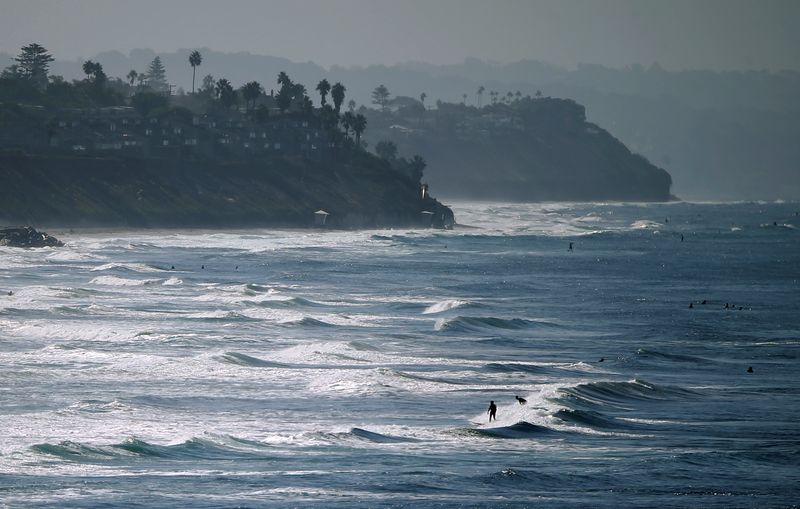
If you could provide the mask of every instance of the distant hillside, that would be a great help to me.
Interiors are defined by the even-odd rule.
[[[384,111],[362,109],[370,126],[367,140],[378,152],[391,159],[394,145],[400,155],[422,154],[430,165],[423,178],[440,197],[488,200],[545,201],[594,201],[605,200],[628,201],[665,201],[670,199],[671,177],[667,172],[653,165],[643,157],[632,153],[618,140],[597,125],[586,122],[584,107],[572,100],[541,98],[515,98],[480,108],[441,102],[436,110],[426,110],[419,101],[409,98],[398,98],[393,104],[402,103],[400,108],[389,107]],[[393,144],[386,150],[386,141]]]
[[[489,91],[534,95],[537,90],[550,97],[570,98],[586,106],[589,120],[601,126],[629,147],[670,172],[674,179],[673,193],[686,199],[800,199],[800,122],[800,72],[755,72],[667,71],[656,65],[613,69],[595,65],[582,65],[572,70],[534,61],[500,64],[471,59],[453,65],[434,65],[422,63],[356,68],[333,67],[329,70],[312,63],[292,62],[286,59],[242,53],[226,54],[202,48],[203,63],[197,70],[199,76],[209,74],[230,79],[237,86],[252,78],[260,81],[269,92],[279,71],[285,71],[305,83],[314,83],[323,78],[347,83],[347,95],[361,105],[371,105],[370,91],[383,82],[394,95],[417,97],[426,92],[429,107],[437,101],[460,102],[467,93],[467,105],[478,105],[477,89],[485,86],[484,105]],[[92,58],[103,64],[109,75],[123,77],[131,69],[142,71],[155,54],[150,50],[137,50],[127,55],[109,51]],[[162,54],[169,81],[189,91],[191,87],[191,69],[188,64],[189,49]],[[72,78],[83,78],[79,62],[55,61],[51,71]],[[0,66],[9,65],[11,56],[0,56]]]

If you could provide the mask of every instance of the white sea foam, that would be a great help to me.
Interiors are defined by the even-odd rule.
[[[140,286],[158,283],[162,280],[156,279],[146,279],[142,280],[125,278],[114,276],[98,276],[91,280],[90,284],[109,286]]]
[[[452,299],[448,300],[441,301],[431,305],[423,311],[423,314],[435,314],[454,309],[470,304],[470,302],[465,300]]]
[[[163,272],[167,269],[164,269],[140,263],[120,263],[117,262],[113,263],[108,263],[92,268],[91,271],[105,271],[119,269],[124,269],[135,272],[148,273]]]

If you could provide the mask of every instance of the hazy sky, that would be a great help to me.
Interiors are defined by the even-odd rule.
[[[115,49],[126,52],[137,47],[169,52],[181,48],[207,47],[221,51],[244,51],[330,65],[392,64],[411,60],[453,64],[469,56],[505,62],[531,58],[570,67],[582,62],[620,67],[633,63],[649,64],[656,61],[668,69],[698,68],[723,69],[800,69],[800,0],[365,0],[42,0],[0,0],[0,51],[16,54],[21,46],[33,41],[41,43],[60,59],[88,58],[103,50]]]

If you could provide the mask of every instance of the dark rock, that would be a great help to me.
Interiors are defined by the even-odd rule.
[[[0,229],[0,245],[5,246],[28,248],[35,247],[62,247],[64,243],[46,233],[38,231],[31,227],[24,227],[22,228],[14,228]]]

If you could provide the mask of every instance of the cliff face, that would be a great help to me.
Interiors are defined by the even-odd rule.
[[[434,211],[434,226],[445,226],[453,220],[452,212],[434,199],[422,199],[418,184],[406,176],[392,170],[383,162],[367,154],[355,154],[345,162],[322,163],[300,158],[265,158],[232,162],[134,157],[95,157],[51,154],[36,156],[0,152],[0,224],[31,224],[66,227],[93,226],[166,227],[236,227],[259,226],[301,227],[314,225],[314,212],[321,209],[329,213],[327,227],[365,227],[421,225],[422,210]]]
[[[573,101],[556,99],[523,99],[511,104],[499,104],[481,109],[458,105],[446,104],[417,118],[371,119],[371,143],[383,139],[394,141],[401,154],[420,153],[430,164],[424,178],[438,194],[452,198],[525,201],[597,201],[606,200],[629,201],[666,201],[670,199],[671,177],[666,171],[653,165],[643,157],[632,153],[619,141],[599,126],[586,122],[584,108]],[[388,122],[404,120],[403,129]]]

